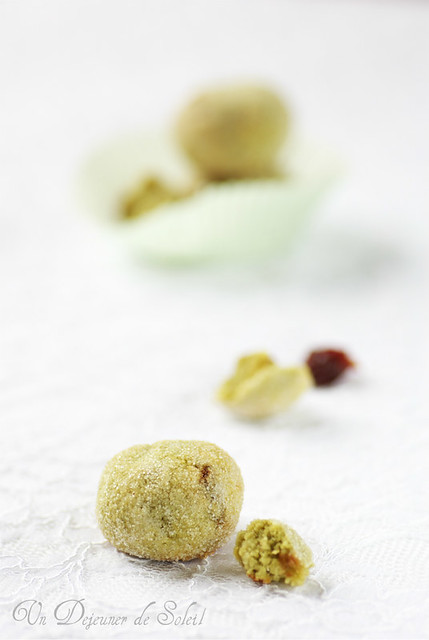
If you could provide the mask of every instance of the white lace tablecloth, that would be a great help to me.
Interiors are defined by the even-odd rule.
[[[28,1],[0,3],[1,171],[0,255],[1,589],[1,636],[7,638],[429,638],[429,562],[428,427],[423,398],[427,392],[427,205],[423,186],[426,179],[428,91],[424,80],[429,51],[428,5],[422,2],[166,2]],[[86,152],[115,132],[168,117],[194,86],[211,79],[246,75],[271,79],[291,97],[301,130],[327,139],[349,163],[348,175],[316,217],[292,257],[262,265],[209,268],[171,272],[135,264],[78,210],[70,196],[73,176]],[[119,553],[104,540],[95,522],[94,501],[102,466],[113,454],[131,445],[166,438],[207,439],[225,448],[240,463],[246,486],[240,527],[257,517],[279,517],[298,530],[314,551],[315,567],[304,587],[258,586],[247,579],[232,554],[233,541],[207,560],[173,564],[140,561]],[[318,345],[343,345],[358,363],[357,371],[338,387],[310,392],[288,413],[260,426],[236,421],[213,402],[213,392],[240,354],[261,349],[292,365]]]

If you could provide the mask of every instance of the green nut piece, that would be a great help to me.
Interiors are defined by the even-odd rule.
[[[256,353],[242,358],[238,361],[235,374],[221,386],[217,394],[218,400],[243,417],[255,419],[264,418],[287,409],[302,393],[313,385],[313,381],[310,370],[306,365],[284,368],[278,367],[266,353]]]
[[[309,571],[313,564],[312,552],[295,530],[285,524],[276,520],[253,520],[245,530],[238,533],[234,552],[236,558],[244,568],[248,576],[257,583],[283,582],[291,586],[302,585],[308,577]]]

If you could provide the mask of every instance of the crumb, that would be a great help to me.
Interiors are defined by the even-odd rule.
[[[273,581],[286,583],[291,586],[302,585],[308,577],[309,571],[313,564],[312,552],[295,530],[285,524],[275,520],[253,520],[245,530],[238,533],[234,552],[236,558],[244,568],[248,576],[257,583],[269,584]]]
[[[142,179],[136,188],[123,198],[120,211],[122,219],[134,219],[143,215],[151,211],[161,205],[177,201],[183,199],[192,195],[192,190],[179,190],[168,185],[158,177],[152,176],[148,176]]]

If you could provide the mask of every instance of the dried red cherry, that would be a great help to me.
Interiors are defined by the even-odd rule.
[[[307,358],[306,363],[310,369],[316,386],[323,386],[331,384],[335,381],[349,368],[354,366],[354,363],[344,351],[333,349],[324,349],[312,351]]]

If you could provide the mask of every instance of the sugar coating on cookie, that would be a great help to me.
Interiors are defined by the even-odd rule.
[[[236,558],[244,568],[248,576],[256,582],[268,584],[273,581],[284,582],[291,586],[297,586],[303,584],[308,577],[309,571],[313,564],[312,552],[296,531],[287,525],[276,520],[253,520],[246,529],[238,533],[234,553]]]
[[[255,353],[239,359],[233,376],[222,384],[217,394],[218,400],[229,407],[236,413],[244,417],[254,419],[264,418],[285,410],[299,398],[301,394],[313,385],[313,380],[309,368],[305,365],[284,368],[277,366],[266,353]]]
[[[166,440],[150,444],[135,445],[115,455],[107,464],[102,474],[97,497],[97,517],[100,528],[108,541],[118,549],[134,556],[165,561],[183,561],[204,557],[216,551],[232,534],[238,521],[243,499],[243,482],[240,470],[234,460],[222,449],[214,444],[202,441]]]

